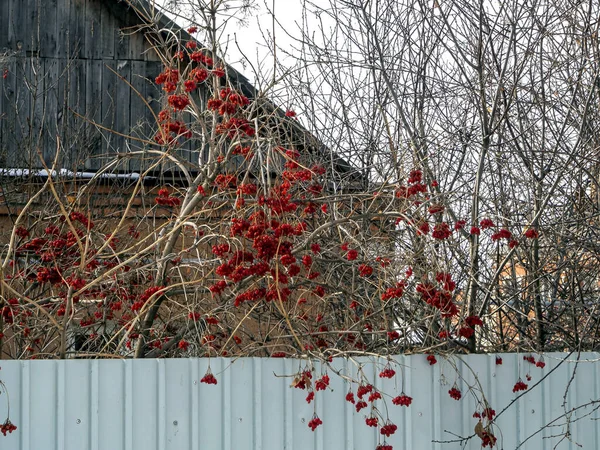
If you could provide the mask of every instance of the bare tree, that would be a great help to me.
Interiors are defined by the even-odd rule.
[[[88,183],[73,193],[62,179],[49,175],[19,211],[3,251],[1,287],[0,353],[15,358],[214,356],[290,356],[326,362],[333,356],[361,356],[384,357],[402,352],[424,352],[433,365],[436,353],[596,349],[598,266],[594,244],[597,203],[598,6],[591,2],[465,2],[331,1],[327,8],[307,1],[292,68],[279,65],[254,88],[225,64],[224,28],[251,8],[250,2],[201,0],[178,3],[177,15],[190,14],[188,31],[166,24],[153,4],[130,1],[143,21],[136,31],[144,34],[161,57],[162,71],[154,81],[164,92],[151,135],[129,134],[130,151],[110,156]],[[97,194],[106,180],[119,180],[118,166],[136,158],[145,158],[144,170],[125,185],[111,184],[108,204],[98,209]],[[481,428],[475,430],[483,445],[495,445],[494,416],[480,386],[471,386],[482,406]],[[312,383],[310,370],[299,372],[293,384],[312,393],[329,382],[326,374]],[[177,174],[153,189],[144,184],[159,167]],[[54,162],[43,161],[49,174],[60,169],[60,158],[68,144],[58,139]],[[363,395],[377,393],[364,373],[356,382],[362,409]],[[383,435],[394,434],[393,426],[383,414],[374,422]],[[407,407],[412,399],[403,393],[392,401]],[[392,361],[381,370],[382,377],[395,376]],[[195,153],[192,160],[183,156],[184,145]],[[217,382],[211,372],[202,381]],[[519,379],[515,391],[527,386]]]

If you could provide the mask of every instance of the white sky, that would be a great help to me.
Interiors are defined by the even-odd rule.
[[[272,15],[268,12],[274,5],[276,18],[282,28],[276,25],[275,36],[278,46],[291,51],[293,40],[287,33],[298,36],[298,26],[302,21],[302,12],[303,0],[255,0],[258,10],[247,22],[246,26],[241,26],[234,21],[230,22],[224,35],[222,44],[227,44],[227,61],[251,81],[255,81],[252,69],[241,63],[244,54],[253,65],[264,64],[264,69],[271,71],[273,64],[273,59],[264,40],[273,32]],[[312,0],[317,4],[325,6],[329,4],[329,0]],[[156,0],[157,5],[164,5],[169,0]],[[187,27],[190,22],[176,20],[182,26]],[[277,57],[281,64],[283,58]],[[237,50],[238,45],[241,51]]]

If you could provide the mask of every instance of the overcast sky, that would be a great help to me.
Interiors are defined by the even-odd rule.
[[[228,25],[223,44],[228,43],[227,54],[228,62],[254,82],[252,70],[246,65],[242,64],[244,54],[254,66],[259,62],[268,65],[267,69],[272,67],[272,57],[264,38],[273,31],[272,17],[269,11],[274,5],[276,18],[282,28],[276,26],[275,35],[278,45],[285,49],[290,50],[294,40],[289,37],[288,33],[298,37],[297,24],[302,22],[302,0],[255,0],[258,10],[247,21],[245,25],[232,22]],[[179,25],[187,27],[190,23],[177,18]],[[316,0],[316,4],[327,4],[329,0]],[[156,0],[157,4],[164,5],[169,0]],[[282,62],[284,56],[280,54],[278,59]],[[264,6],[267,1],[268,7]]]

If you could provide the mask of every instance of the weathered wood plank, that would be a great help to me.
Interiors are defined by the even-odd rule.
[[[125,35],[121,30],[117,23],[117,27],[114,28],[116,33],[115,42],[115,59],[127,59],[129,55],[129,45],[130,41],[129,36]]]
[[[129,40],[128,53],[127,58],[131,60],[144,60],[144,54],[143,54],[147,47],[147,42],[146,44],[145,38],[142,32],[138,30],[133,34],[127,36]]]
[[[78,58],[85,58],[85,46],[86,44],[85,39],[86,35],[85,30],[86,25],[85,20],[86,0],[71,0],[69,6],[69,26],[68,41],[67,45],[69,49],[69,54]]]
[[[71,66],[68,65],[73,63],[73,61],[69,62],[66,58],[56,58],[57,66],[57,80],[56,85],[52,92],[48,92],[49,95],[56,95],[56,121],[57,133],[61,140],[64,150],[65,162],[69,159],[66,155],[69,153],[70,141],[67,130],[68,126],[68,107],[71,78]]]
[[[18,58],[15,63],[15,94],[12,100],[11,108],[14,108],[14,117],[12,123],[15,129],[11,130],[14,140],[14,147],[7,156],[7,164],[12,167],[31,167],[34,163],[38,163],[32,167],[38,167],[40,163],[32,160],[34,142],[31,132],[32,100],[32,89],[27,85],[30,81],[31,70],[28,58]]]
[[[115,59],[115,41],[117,36],[116,19],[104,2],[99,8],[98,7],[102,22],[101,36],[101,40],[95,44],[98,46],[100,57],[106,59]]]
[[[130,116],[131,100],[131,89],[128,83],[131,83],[131,62],[127,60],[119,60],[117,63],[117,71],[122,79],[115,76],[116,81],[115,122],[115,130],[120,134],[114,136],[114,147],[112,153],[123,153],[127,151],[127,146],[130,140],[120,135],[128,136],[131,130]]]
[[[14,125],[15,119],[14,102],[16,89],[15,60],[13,59],[7,61],[3,66],[3,74],[5,69],[8,70],[6,78],[0,78],[0,161],[5,168],[8,163],[9,154],[14,153],[16,146],[14,140]]]
[[[148,82],[145,77],[146,62],[141,61],[132,61],[131,74],[131,83],[133,87],[138,93],[131,91],[130,107],[129,111],[133,137],[141,139],[149,139],[150,131],[150,126],[148,122],[148,117],[152,115],[145,103],[146,93]],[[141,167],[141,163],[142,157],[129,160],[129,168],[133,171],[139,171]],[[131,149],[139,151],[146,147],[138,141],[130,141]]]
[[[95,0],[86,2],[85,17],[84,15],[85,25],[84,29],[85,37],[85,44],[84,57],[88,59],[101,59],[103,55],[101,46],[103,37],[102,15],[101,13],[102,9],[100,4]]]
[[[103,60],[87,60],[85,63],[85,71],[86,75],[85,82],[85,117],[89,120],[86,129],[85,145],[83,145],[79,154],[79,158],[86,160],[85,165],[86,169],[93,169],[93,156],[101,154],[103,135],[94,124],[102,122],[102,74],[105,69]]]
[[[98,169],[109,153],[126,151],[126,139],[107,132],[99,132],[91,121],[125,134],[129,133],[133,127],[137,136],[151,140],[158,126],[144,101],[131,91],[130,87],[104,66],[106,62],[133,83],[155,112],[159,113],[162,94],[153,81],[163,68],[153,49],[145,52],[150,46],[142,34],[125,35],[119,40],[119,28],[133,26],[140,22],[134,13],[113,0],[0,0],[0,24],[8,24],[0,32],[6,42],[16,48],[19,41],[25,57],[25,43],[29,41],[29,60],[20,59],[20,70],[28,71],[27,78],[31,83],[35,71],[41,78],[43,88],[33,82],[34,93],[28,92],[23,82],[17,83],[18,74],[11,80],[15,87],[1,100],[0,113],[8,117],[6,102],[18,102],[18,112],[13,111],[10,136],[6,134],[8,127],[3,121],[0,131],[0,142],[7,153],[9,140],[14,143],[13,160],[21,159],[21,164],[39,166],[34,148],[40,147],[47,162],[51,160],[55,150],[54,139],[59,134],[65,148],[65,165],[77,165],[76,161],[92,154],[103,159],[87,160],[87,169]],[[180,156],[194,164],[198,164],[198,152],[191,143],[184,143],[178,151]],[[31,67],[39,34],[42,57],[55,57],[57,61],[43,60],[43,67],[32,71]],[[37,143],[39,135],[36,131],[42,116],[44,125],[43,142]],[[146,163],[134,160],[129,167],[133,170],[141,170]],[[87,116],[90,120],[76,119],[71,110]],[[32,149],[32,153],[16,155],[17,149]],[[183,121],[192,120],[186,114]],[[129,143],[141,148],[140,143]]]
[[[71,157],[70,167],[76,169],[84,167],[86,148],[86,135],[88,128],[88,123],[83,119],[76,115],[77,113],[85,117],[86,101],[86,61],[80,60],[72,62],[70,73],[68,108],[66,112],[66,127],[64,141],[68,143],[71,149],[70,153]]]
[[[41,40],[40,28],[42,21],[42,15],[40,14],[41,6],[41,0],[21,0],[18,5],[26,10],[26,16],[23,25],[23,49],[25,52],[36,53],[40,50],[40,38]]]
[[[66,58],[71,55],[70,50],[70,41],[69,36],[71,32],[70,29],[71,25],[70,20],[70,0],[57,0],[56,19],[56,57],[61,58]]]
[[[39,46],[42,57],[57,57],[58,39],[57,25],[58,9],[58,0],[45,0],[37,5],[37,23],[40,43]]]
[[[4,63],[3,66],[0,66],[0,167],[5,167],[6,155],[7,146],[5,141],[6,137],[4,134],[4,123],[7,119],[5,110],[4,89],[8,81],[2,75],[5,69],[7,70],[8,63]],[[7,77],[8,79],[8,72]]]
[[[32,75],[35,80],[36,91],[35,100],[33,107],[33,123],[32,130],[37,137],[34,138],[36,147],[40,146],[45,164],[50,167],[54,160],[56,153],[56,138],[59,133],[60,125],[62,123],[63,117],[58,114],[58,100],[57,96],[60,71],[60,64],[61,60],[53,58],[41,58],[42,77]],[[63,152],[59,157],[58,163],[61,168],[66,156]],[[42,132],[40,137],[40,127],[42,127]]]
[[[0,48],[10,48],[9,38],[10,18],[10,14],[11,0],[4,0],[0,2]]]
[[[23,42],[25,30],[25,20],[27,11],[20,2],[20,0],[8,0],[9,17],[8,40],[8,49],[15,51],[23,50]]]
[[[116,61],[108,60],[103,60],[102,81],[101,104],[102,125],[110,130],[114,130],[116,125],[117,85],[117,78],[114,72],[116,71]],[[99,158],[94,158],[93,168],[97,170],[103,165],[106,160],[108,154],[113,153],[113,149],[115,144],[115,133],[103,131],[103,137],[101,154]]]
[[[159,75],[162,70],[162,66],[161,62],[149,61],[144,63],[145,85],[144,94],[146,101],[153,111],[154,115],[148,111],[145,116],[148,124],[148,131],[147,131],[149,139],[152,140],[154,135],[158,129],[158,123],[156,123],[155,115],[159,115],[158,114],[162,108],[161,102],[162,100],[162,91],[154,82],[155,78]],[[147,159],[142,162],[140,170],[144,170],[148,168],[151,162]]]

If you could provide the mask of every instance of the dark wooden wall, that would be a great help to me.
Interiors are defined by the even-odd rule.
[[[160,61],[141,33],[129,34],[127,28],[141,23],[133,10],[117,0],[0,0],[0,70],[6,77],[0,77],[0,167],[41,167],[40,154],[48,165],[53,159],[56,148],[56,136],[60,136],[64,149],[61,153],[61,166],[70,169],[99,169],[111,154],[142,150],[144,145],[116,134],[101,130],[94,122],[127,136],[151,137],[156,127],[144,99],[158,112],[161,92],[152,82],[162,69]],[[117,168],[124,171],[139,170],[149,164],[144,158],[126,159]],[[113,73],[107,68],[112,68],[142,94],[143,99]],[[189,145],[181,153],[191,161],[197,158]],[[76,113],[90,120],[81,119]]]

